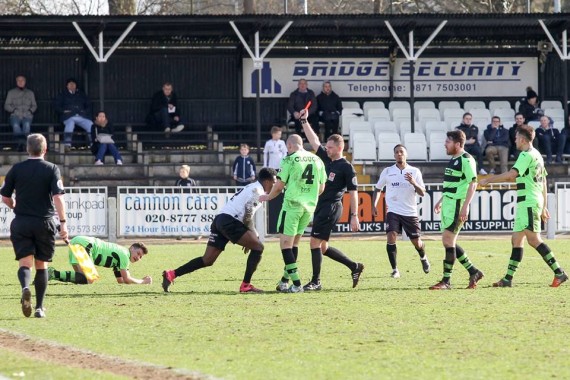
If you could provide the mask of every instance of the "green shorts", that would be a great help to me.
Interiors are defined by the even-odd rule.
[[[441,207],[441,231],[447,230],[455,234],[459,233],[464,223],[459,219],[459,215],[462,205],[463,207],[464,200],[458,199],[454,199],[444,196]]]
[[[286,210],[288,211],[282,209],[280,212],[277,227],[278,232],[285,235],[290,236],[302,235],[305,229],[308,225],[312,217],[313,213],[306,210]]]
[[[514,227],[513,232],[519,232],[523,231],[527,229],[532,232],[539,233],[541,232],[541,218],[542,208],[537,206],[530,206],[523,204],[518,204],[516,211]]]

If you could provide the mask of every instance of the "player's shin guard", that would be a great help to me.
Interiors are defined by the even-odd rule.
[[[322,261],[322,257],[321,248],[312,248],[311,251],[312,264],[313,274],[311,282],[315,283],[316,285],[320,280],[320,276]]]
[[[505,275],[504,279],[508,281],[512,281],[514,275],[519,265],[522,260],[523,254],[523,249],[522,247],[520,248],[512,248],[512,251],[508,266],[506,275]]]
[[[61,282],[70,282],[76,284],[87,284],[88,282],[86,277],[82,273],[73,271],[59,271],[55,270],[54,273],[54,279],[55,279]]]
[[[43,301],[47,290],[48,280],[48,271],[45,269],[37,269],[35,274],[34,283],[36,299],[36,308],[43,308]]]
[[[536,249],[542,257],[545,262],[546,262],[556,275],[560,275],[563,272],[560,266],[552,253],[550,249],[545,243],[541,243],[540,245],[536,247]]]
[[[282,254],[285,265],[285,274],[291,279],[296,286],[301,286],[300,280],[297,267],[296,261],[292,249],[282,249]]]
[[[262,257],[262,251],[260,251],[252,250],[249,254],[247,261],[243,282],[247,283],[251,283],[251,278],[253,274],[256,270],[259,263]]]
[[[477,268],[472,264],[464,250],[459,246],[457,244],[455,248],[456,250],[456,258],[469,273],[471,275],[472,275],[477,272]]]
[[[393,270],[397,268],[397,248],[396,244],[386,244],[386,249],[390,264]]]

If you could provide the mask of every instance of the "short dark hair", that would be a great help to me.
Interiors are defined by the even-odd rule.
[[[523,137],[529,142],[533,141],[535,137],[535,132],[534,128],[526,124],[524,124],[517,127],[516,132],[517,133]]]
[[[145,256],[148,252],[148,249],[144,243],[140,242],[136,242],[131,245],[131,247],[134,247],[136,249],[141,249],[144,255],[145,253]]]
[[[491,120],[496,119],[498,119],[500,123],[501,119],[500,117],[495,115],[495,116],[492,117]]]
[[[462,117],[463,118],[465,118],[467,116],[471,116],[473,115],[469,112],[465,112]]]
[[[66,82],[66,86],[70,83],[72,82],[76,84],[77,86],[77,80],[75,78],[71,77],[67,79]]]
[[[402,144],[396,144],[398,145],[394,146],[393,150],[395,154],[396,149],[400,147],[404,148],[407,152],[407,148]]]
[[[338,134],[332,134],[332,135],[328,137],[327,141],[331,141],[333,142],[337,145],[344,144],[344,140],[342,136]]]
[[[264,167],[259,171],[258,176],[258,180],[260,183],[266,180],[273,180],[273,178],[277,176],[277,171],[273,168]]]
[[[460,130],[455,130],[447,132],[446,136],[454,142],[460,144],[460,148],[464,146],[466,140],[466,136],[464,132]]]
[[[521,117],[522,115],[524,119],[524,114],[520,112],[516,112],[518,113],[515,113],[514,117],[515,115],[515,118],[520,115]]]

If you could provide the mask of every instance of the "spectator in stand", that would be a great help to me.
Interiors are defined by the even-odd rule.
[[[486,141],[485,155],[490,164],[489,173],[491,174],[495,174],[496,163],[495,156],[499,156],[500,172],[504,173],[508,170],[507,166],[508,162],[509,142],[509,133],[503,126],[501,123],[500,117],[493,115],[491,124],[489,124],[484,132],[484,137]]]
[[[321,93],[317,97],[319,119],[325,126],[325,141],[333,134],[339,134],[339,120],[343,107],[339,96],[332,90],[332,86],[330,82],[326,80],[323,84]]]
[[[5,110],[10,113],[9,122],[13,130],[14,138],[17,144],[17,148],[18,152],[22,152],[26,150],[26,140],[31,130],[31,124],[33,119],[33,115],[37,108],[34,92],[27,88],[26,87],[26,77],[22,75],[16,75],[16,87],[8,91],[4,107]]]
[[[91,138],[93,142],[91,149],[96,158],[95,165],[104,165],[104,157],[108,151],[113,157],[117,165],[123,165],[122,158],[119,152],[112,137],[114,132],[112,124],[108,120],[104,111],[99,111],[96,117],[91,130]]]
[[[539,141],[539,152],[546,154],[546,164],[552,164],[552,156],[556,149],[558,144],[559,135],[559,131],[553,127],[553,121],[547,116],[545,115],[540,118],[540,126],[536,130],[536,135]]]
[[[176,180],[175,186],[182,187],[192,187],[197,186],[197,184],[195,180],[189,177],[190,171],[190,166],[188,165],[181,165],[179,169],[179,176],[180,178]]]
[[[509,130],[509,139],[510,143],[509,156],[510,156],[514,157],[515,161],[520,153],[516,146],[515,140],[517,129],[520,126],[525,124],[525,122],[524,115],[519,112],[515,114],[515,123]]]
[[[318,108],[317,100],[313,91],[308,88],[308,82],[304,79],[300,79],[298,82],[298,89],[292,92],[290,95],[288,103],[288,111],[291,115],[291,119],[295,124],[295,132],[305,138],[300,119],[300,111],[304,109],[310,101],[308,121],[318,135],[319,131],[319,127],[317,110]]]
[[[61,122],[64,124],[64,140],[65,150],[68,151],[71,149],[73,133],[76,124],[85,130],[90,144],[91,130],[93,122],[91,120],[92,114],[90,101],[85,93],[77,88],[77,81],[73,78],[69,78],[66,82],[66,89],[57,96],[55,102],[55,111],[59,113]]]
[[[264,148],[264,167],[267,167],[275,169],[279,169],[281,161],[287,154],[287,148],[284,141],[281,140],[282,132],[281,128],[277,126],[273,126],[271,129],[271,134],[272,138],[267,141]]]
[[[470,154],[476,159],[480,175],[486,175],[487,173],[483,167],[483,153],[480,145],[478,141],[478,127],[472,124],[472,114],[468,112],[463,115],[463,121],[456,129],[463,131],[466,137],[466,140],[464,146],[464,150]]]
[[[526,124],[531,121],[539,121],[540,117],[544,115],[544,111],[538,107],[538,96],[536,92],[531,87],[527,87],[527,94],[526,98],[522,98],[519,107],[519,112],[523,114]]]
[[[176,94],[173,90],[173,85],[169,82],[165,82],[162,87],[162,90],[158,91],[153,95],[150,112],[147,118],[148,123],[153,127],[163,129],[166,134],[173,133],[177,133],[183,130],[185,126],[180,116],[178,107],[177,106],[177,98]]]
[[[570,154],[570,116],[568,122],[568,124],[561,130],[558,138],[558,142],[556,162],[558,163],[562,163],[562,158],[563,154]]]
[[[252,182],[256,180],[256,168],[255,164],[253,160],[249,155],[249,148],[248,144],[240,144],[240,154],[235,160],[232,168],[233,178],[236,182],[236,186],[245,186]]]

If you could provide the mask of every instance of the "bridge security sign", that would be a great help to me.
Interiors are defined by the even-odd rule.
[[[282,58],[266,59],[263,64],[259,81],[258,70],[254,70],[252,59],[243,59],[243,97],[255,97],[260,85],[262,97],[286,97],[297,88],[297,81],[302,78],[308,80],[309,86],[316,94],[320,93],[322,82],[330,81],[335,92],[342,98],[374,98],[389,97],[391,89],[396,97],[410,97],[410,76],[412,71],[410,63],[405,59],[397,59],[394,63],[394,80],[390,85],[390,59],[352,58]],[[534,57],[452,58],[454,57],[436,58],[419,59],[415,64],[414,84],[415,96],[419,98],[448,97],[503,97],[524,96],[526,87],[538,88],[538,59]]]

